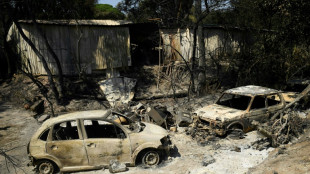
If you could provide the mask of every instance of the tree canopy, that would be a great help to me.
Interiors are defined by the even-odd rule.
[[[97,19],[108,19],[121,20],[125,19],[125,15],[121,12],[120,13],[119,9],[115,8],[111,5],[107,4],[96,4],[95,7],[95,11],[94,18]]]
[[[173,1],[161,0],[122,0],[116,7],[126,14],[128,19],[134,22],[148,22],[155,19],[160,19],[165,26],[170,27],[175,27],[185,25],[188,20],[188,17],[190,13],[191,7],[192,9],[193,0],[177,0]]]

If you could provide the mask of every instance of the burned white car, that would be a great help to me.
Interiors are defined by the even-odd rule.
[[[161,154],[165,153],[167,154],[172,146],[167,131],[159,126],[148,123],[140,122],[134,122],[125,116],[121,114],[109,111],[97,110],[86,111],[71,113],[52,118],[44,122],[31,139],[27,148],[30,159],[30,165],[34,165],[39,173],[53,173],[59,171],[64,172],[85,170],[100,169],[109,165],[110,160],[116,160],[129,166],[133,166],[140,162],[145,165],[150,166],[158,164],[161,158]]]
[[[206,106],[195,111],[194,114],[203,124],[205,129],[213,131],[218,135],[222,136],[226,134],[231,131],[237,130],[241,130],[243,132],[247,132],[253,129],[251,122],[254,120],[261,122],[267,121],[273,114],[285,107],[285,102],[282,93],[280,91],[264,87],[249,85],[226,90],[221,96],[214,104]]]

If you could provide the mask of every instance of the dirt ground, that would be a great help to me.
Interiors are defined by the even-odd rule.
[[[0,106],[0,149],[6,152],[7,156],[8,154],[10,158],[6,158],[2,155],[0,155],[0,168],[1,174],[12,173],[34,173],[31,168],[27,168],[28,159],[26,147],[30,139],[33,134],[40,126],[36,120],[32,117],[32,113],[22,108],[13,107],[12,103],[1,103]],[[14,163],[15,165],[11,165]]]
[[[298,142],[280,147],[276,149],[270,153],[268,158],[260,164],[249,170],[249,173],[258,174],[272,174],[276,173],[280,174],[285,173],[310,173],[310,130],[308,130],[300,139]]]

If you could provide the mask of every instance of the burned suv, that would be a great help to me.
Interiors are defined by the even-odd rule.
[[[254,120],[261,122],[267,121],[274,113],[281,109],[285,107],[285,102],[282,94],[280,91],[264,87],[249,85],[226,90],[217,101],[215,104],[209,105],[199,109],[194,112],[194,115],[202,122],[205,127],[204,128],[214,132],[218,135],[222,136],[226,134],[227,132],[235,130],[242,130],[243,132],[247,132],[253,129],[251,122]]]
[[[172,146],[166,130],[161,127],[149,123],[139,122],[134,122],[125,116],[121,114],[109,111],[97,110],[85,111],[67,114],[50,119],[44,122],[31,139],[27,149],[31,161],[30,164],[36,167],[38,173],[53,173],[59,170],[63,172],[97,169],[105,167],[109,165],[110,160],[116,160],[130,166],[134,166],[137,162],[141,162],[145,165],[149,166],[156,165],[159,163],[162,152],[168,153]]]

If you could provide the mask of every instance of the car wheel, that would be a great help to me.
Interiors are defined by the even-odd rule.
[[[44,160],[40,162],[39,163],[37,167],[37,170],[39,174],[53,174],[54,170],[54,166],[53,163],[47,160]]]
[[[146,166],[154,166],[158,164],[160,160],[160,156],[158,152],[154,150],[150,150],[152,151],[146,151],[143,156],[142,159],[142,164]]]

